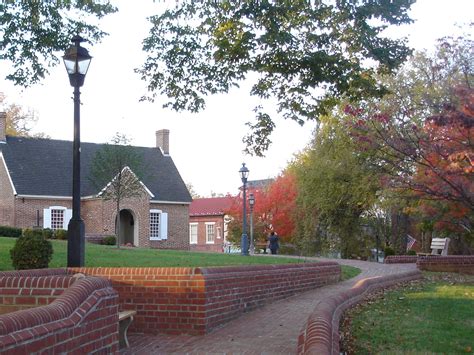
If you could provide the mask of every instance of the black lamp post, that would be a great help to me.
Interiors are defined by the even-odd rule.
[[[247,230],[246,215],[246,185],[249,172],[248,168],[245,165],[245,163],[243,163],[241,168],[240,168],[239,172],[243,186],[243,226],[241,240],[241,255],[245,255],[244,256],[248,255],[248,243],[246,231]]]
[[[73,214],[68,226],[68,259],[67,263],[68,267],[79,267],[84,266],[85,252],[85,226],[80,214],[81,193],[80,192],[80,93],[79,88],[83,85],[86,74],[92,57],[85,48],[81,47],[80,43],[85,40],[78,35],[72,38],[73,45],[66,50],[63,60],[68,74],[70,83],[74,88],[74,130],[73,153],[73,187],[72,191],[73,199],[72,205],[73,209]]]
[[[253,226],[253,210],[255,202],[255,198],[253,193],[250,193],[249,196],[250,217],[250,254],[253,255],[255,251],[254,246]]]

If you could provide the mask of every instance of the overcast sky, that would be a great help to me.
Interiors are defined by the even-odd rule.
[[[242,138],[248,132],[244,122],[253,121],[254,114],[252,110],[258,103],[257,98],[248,96],[249,86],[245,84],[227,94],[210,97],[207,102],[207,109],[200,114],[178,113],[161,108],[162,103],[159,99],[154,103],[139,102],[139,98],[145,93],[145,85],[133,71],[143,63],[145,56],[141,49],[141,43],[150,28],[145,17],[158,13],[157,8],[168,6],[162,2],[119,0],[114,2],[119,8],[119,13],[107,16],[100,23],[100,27],[111,34],[100,44],[88,48],[93,60],[81,91],[81,141],[101,143],[109,141],[118,132],[127,134],[136,146],[155,146],[155,131],[163,128],[170,129],[170,153],[184,181],[192,184],[199,194],[209,196],[212,191],[218,193],[235,193],[240,183],[238,172],[242,162],[246,162],[250,172],[249,180],[264,179],[278,175],[295,154],[307,145],[312,135],[314,124],[310,123],[303,126],[280,119],[276,120],[277,128],[271,138],[273,143],[265,158],[244,156]],[[8,65],[0,61],[0,91],[6,93],[8,102],[35,109],[40,119],[33,131],[43,132],[54,139],[73,140],[73,115],[72,88],[69,84],[66,72],[62,64],[52,70],[50,75],[41,84],[26,90],[14,86],[3,79],[7,73]],[[455,27],[456,23],[463,25],[473,21],[474,0],[419,0],[412,6],[411,17],[415,20],[414,24],[390,30],[392,36],[408,36],[410,45],[417,49],[432,49],[437,38],[459,32]]]

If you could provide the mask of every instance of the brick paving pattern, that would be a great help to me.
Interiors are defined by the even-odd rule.
[[[129,334],[130,348],[121,351],[122,355],[135,354],[267,354],[296,354],[298,336],[308,317],[320,300],[350,288],[362,279],[401,273],[416,270],[416,264],[380,264],[366,261],[314,258],[310,258],[319,261],[336,261],[341,264],[360,268],[362,272],[357,277],[332,285],[319,288],[282,300],[266,305],[259,309],[247,313],[204,336]]]

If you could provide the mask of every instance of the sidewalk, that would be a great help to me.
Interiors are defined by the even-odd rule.
[[[362,279],[378,276],[383,276],[416,270],[416,264],[379,264],[366,261],[313,258],[306,258],[322,261],[336,261],[341,264],[360,268],[362,272],[357,277],[340,283],[319,288],[282,300],[269,304],[264,307],[245,314],[204,336],[177,335],[179,336],[160,335],[129,334],[130,348],[122,350],[121,354],[239,354],[296,354],[298,336],[308,317],[320,300],[350,288],[357,282]]]

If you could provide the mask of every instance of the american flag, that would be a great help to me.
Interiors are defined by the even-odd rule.
[[[416,242],[416,239],[411,236],[412,235],[407,235],[407,251],[411,249]]]

